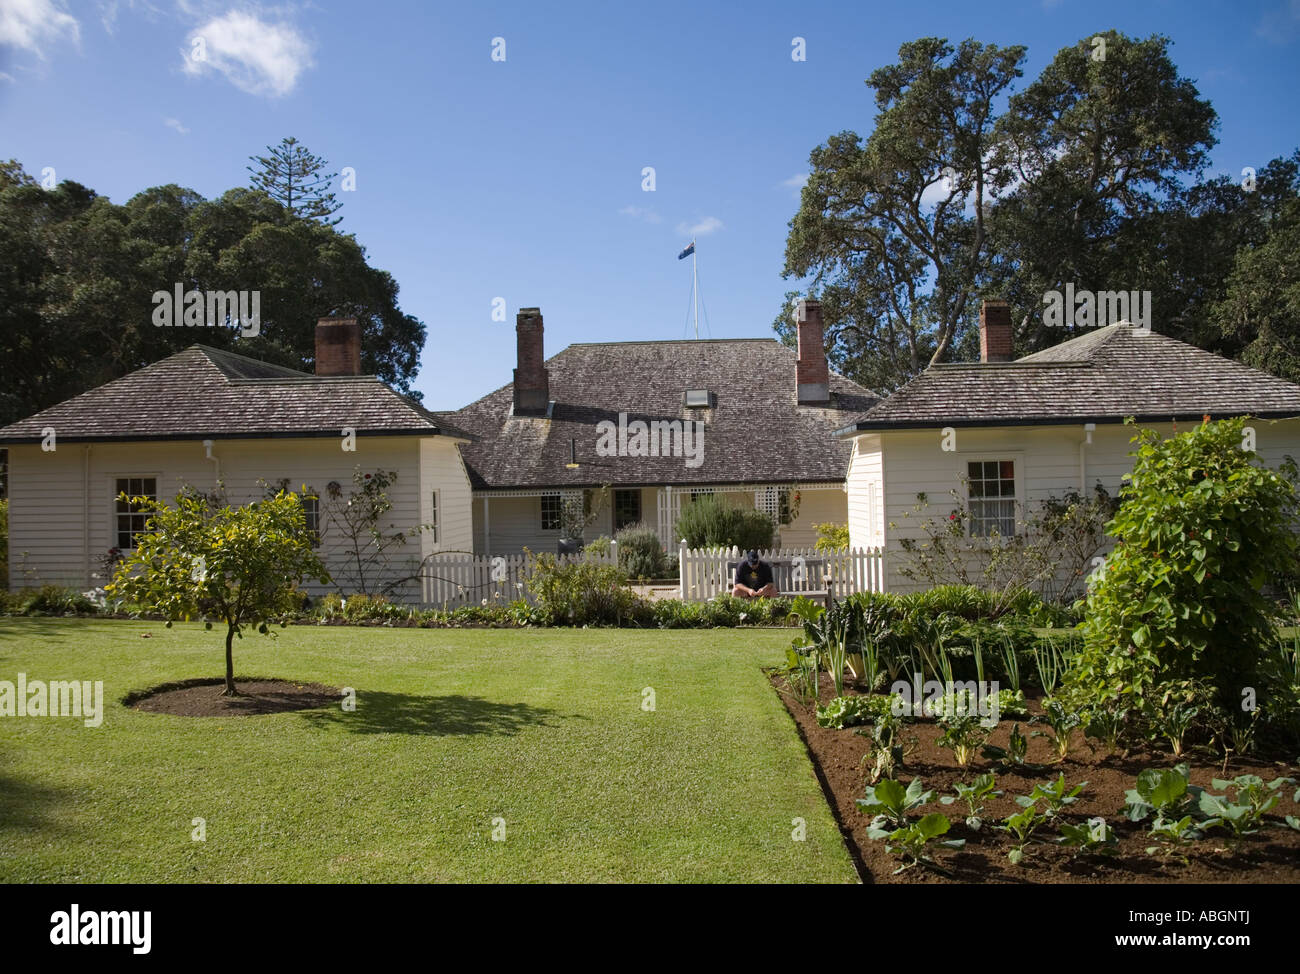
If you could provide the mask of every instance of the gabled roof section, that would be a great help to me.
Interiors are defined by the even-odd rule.
[[[830,403],[822,407],[796,404],[796,352],[772,338],[574,344],[546,361],[552,405],[549,417],[513,417],[510,384],[447,416],[450,422],[474,435],[477,441],[462,448],[475,490],[576,486],[804,483],[844,479],[850,448],[830,434],[879,400],[874,393],[832,372]],[[689,467],[682,456],[598,456],[598,424],[605,420],[617,426],[621,412],[629,421],[704,421],[703,462]],[[687,389],[708,389],[713,405],[706,409],[685,408],[684,395]],[[579,462],[576,469],[568,466],[574,448]]]
[[[1245,415],[1273,418],[1300,416],[1300,386],[1153,331],[1116,323],[1009,363],[971,363],[934,365],[838,432],[842,435],[878,430],[951,426],[1050,425],[1084,422],[1118,422],[1129,416],[1147,422]]]
[[[199,344],[0,429],[0,442],[39,442],[44,428],[52,428],[63,442],[338,436],[344,427],[353,427],[358,434],[465,436],[373,376],[320,377]]]

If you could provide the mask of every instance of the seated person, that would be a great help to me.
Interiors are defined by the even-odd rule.
[[[744,598],[767,597],[777,597],[778,591],[774,584],[773,573],[771,565],[760,560],[757,551],[749,550],[745,559],[737,566],[733,591],[733,595]]]

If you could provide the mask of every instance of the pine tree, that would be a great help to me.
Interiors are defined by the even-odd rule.
[[[253,187],[266,193],[297,219],[317,219],[329,226],[337,225],[342,218],[327,219],[341,207],[330,187],[337,173],[322,175],[327,163],[324,159],[313,154],[293,137],[285,137],[277,147],[267,146],[268,156],[249,156],[258,165],[247,167],[252,176]]]

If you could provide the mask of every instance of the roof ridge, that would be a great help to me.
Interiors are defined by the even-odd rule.
[[[199,350],[211,360],[211,353],[238,359],[267,368],[278,369],[299,376],[314,378],[313,374],[294,369],[240,353],[218,348],[200,343],[195,343],[174,354],[181,354],[195,349]],[[167,360],[162,358],[159,362]]]

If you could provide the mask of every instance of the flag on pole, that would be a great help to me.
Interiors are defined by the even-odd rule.
[[[695,242],[693,242],[678,255],[679,260],[683,259],[691,255],[695,252]]]

